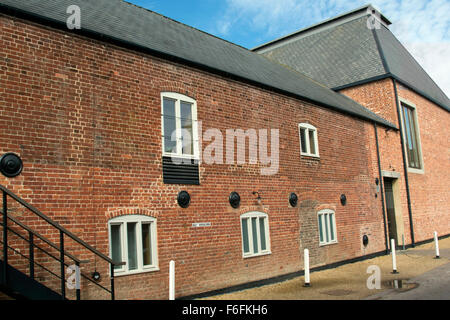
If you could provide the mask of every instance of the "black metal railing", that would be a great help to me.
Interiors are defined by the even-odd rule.
[[[124,262],[115,262],[107,256],[103,254],[45,215],[37,209],[0,184],[0,190],[2,193],[2,207],[1,211],[2,217],[2,221],[3,239],[0,241],[3,246],[3,272],[1,281],[6,287],[8,284],[8,249],[29,261],[29,277],[35,281],[35,266],[39,267],[60,279],[61,293],[61,298],[66,300],[66,289],[65,268],[69,266],[65,259],[66,257],[73,261],[77,269],[80,270],[80,265],[89,262],[80,260],[66,251],[65,250],[64,236],[68,237],[95,255],[109,264],[110,274],[110,289],[105,287],[93,280],[88,276],[79,271],[80,276],[96,286],[110,294],[111,300],[115,300],[114,277],[114,266],[124,265]],[[8,197],[12,199],[31,212],[59,231],[59,246],[15,218],[8,214]],[[52,271],[35,261],[35,250],[38,250],[59,263],[59,274]],[[29,248],[28,257],[8,244],[8,232],[10,232],[27,243]],[[36,243],[36,239],[38,239],[51,248],[59,252],[59,256],[54,255],[44,248]],[[76,287],[76,299],[81,300],[81,290],[79,286]],[[26,236],[18,232],[17,228],[25,231],[28,235]],[[13,223],[10,228],[8,221]],[[15,228],[11,228],[14,224]]]

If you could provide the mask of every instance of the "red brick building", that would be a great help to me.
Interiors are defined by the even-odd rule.
[[[398,243],[412,244],[429,239],[434,230],[441,234],[448,234],[450,219],[446,213],[436,214],[440,207],[445,207],[445,200],[448,196],[449,162],[448,152],[438,156],[431,150],[448,145],[448,121],[449,99],[389,30],[390,21],[371,5],[365,6],[260,46],[253,50],[307,75],[334,90],[348,96],[395,125],[400,131],[388,131],[379,137],[382,176],[387,184],[388,193],[387,214],[392,225],[389,231],[390,237],[396,239]]]
[[[298,72],[283,67],[255,53],[156,14],[121,1],[16,1],[1,0],[0,79],[0,154],[14,153],[24,161],[21,174],[15,177],[0,176],[0,185],[46,215],[50,225],[15,201],[8,200],[8,215],[31,230],[8,220],[8,263],[16,270],[31,277],[28,231],[36,232],[57,245],[55,249],[39,239],[36,244],[58,255],[61,227],[71,232],[63,235],[67,270],[73,256],[81,261],[81,298],[109,298],[110,284],[108,262],[73,239],[81,240],[116,262],[126,262],[115,266],[114,290],[116,299],[168,299],[169,261],[176,262],[176,298],[191,296],[250,283],[300,274],[303,268],[303,249],[309,248],[313,268],[386,253],[389,235],[396,237],[399,245],[403,234],[406,246],[416,242],[431,239],[433,230],[447,236],[450,229],[447,206],[449,173],[448,150],[448,97],[443,103],[431,100],[392,74],[336,89],[328,84],[321,85]],[[420,148],[411,148],[411,160],[419,152],[419,170],[405,169],[400,134],[396,100],[414,108],[420,131]],[[60,294],[60,263],[36,248],[33,258],[36,264],[35,280]],[[75,3],[81,11],[80,28],[69,28],[67,8]],[[233,139],[240,129],[244,133],[245,149]],[[75,291],[68,288],[64,294],[74,299]],[[435,153],[437,146],[444,146],[444,155]],[[175,129],[184,129],[189,138],[176,133]],[[239,195],[240,202],[230,201],[235,192]],[[178,199],[184,190],[191,199]],[[172,159],[184,159],[183,164],[174,164]],[[92,280],[93,272],[98,272],[100,280]],[[297,202],[290,200],[292,192],[297,196]],[[386,182],[393,191],[384,192]],[[265,133],[269,143],[261,143]]]

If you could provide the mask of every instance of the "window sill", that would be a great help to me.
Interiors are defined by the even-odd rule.
[[[316,155],[306,154],[301,154],[301,159],[311,160],[315,160],[319,161],[320,160],[320,156]]]
[[[256,257],[268,255],[272,254],[271,253],[271,251],[264,251],[266,252],[262,252],[257,254],[249,254],[243,255],[243,257],[244,259]]]
[[[155,272],[160,270],[159,267],[148,267],[150,268],[136,270],[130,271],[114,271],[114,276],[117,277],[127,276],[132,275],[146,273]]]
[[[407,171],[410,173],[422,174],[426,173],[424,171],[424,169],[420,169],[412,168],[408,167]]]
[[[164,158],[165,157],[177,159],[184,159],[195,160],[199,161],[199,157],[194,155],[180,154],[176,154],[163,152],[162,154]]]
[[[338,241],[334,241],[332,242],[325,243],[321,243],[320,242],[319,247],[322,247],[330,245],[338,244]]]

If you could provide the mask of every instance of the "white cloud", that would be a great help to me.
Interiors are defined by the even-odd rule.
[[[430,76],[445,93],[450,97],[450,36],[449,32],[450,28],[450,19],[447,14],[450,12],[450,2],[447,0],[436,0],[424,1],[420,0],[408,1],[396,1],[375,0],[374,2],[393,23],[389,28],[393,33],[407,49]]]
[[[410,42],[404,44],[407,49],[428,74],[444,92],[448,96],[450,96],[450,54],[450,42],[437,42],[433,43],[417,42]]]
[[[450,11],[450,0],[371,0],[372,4],[381,10],[384,15],[394,23],[389,27],[393,33],[404,45],[447,95],[450,96],[450,67],[449,63],[450,29],[450,19],[448,15]],[[354,9],[368,3],[363,0],[320,0],[316,1],[300,0],[227,0],[227,8],[224,14],[217,24],[219,35],[226,36],[232,33],[252,33],[257,35],[254,39],[261,40],[261,43],[252,43],[248,46],[257,45],[274,39],[334,16]]]

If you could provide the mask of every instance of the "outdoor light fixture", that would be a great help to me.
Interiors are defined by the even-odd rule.
[[[296,207],[298,202],[298,197],[295,193],[291,193],[289,197],[289,202],[292,207]]]
[[[347,199],[345,194],[342,194],[340,197],[341,204],[344,206],[346,205]]]
[[[20,157],[17,155],[13,153],[5,153],[0,159],[0,172],[5,176],[9,178],[12,178],[18,176],[22,171],[23,167],[23,163]]]
[[[236,209],[237,208],[239,207],[240,203],[240,195],[236,192],[231,192],[230,196],[229,197],[229,202],[232,207]]]
[[[255,191],[251,193],[254,195],[257,195],[257,200],[259,205],[261,205],[262,201],[261,202],[261,197],[258,192]]]
[[[98,282],[99,280],[100,282],[101,277],[100,273],[98,271],[94,271],[92,274],[92,278],[93,280]]]
[[[185,208],[186,208],[189,206],[191,198],[190,197],[189,193],[185,191],[180,191],[177,198],[177,201],[180,207]]]

